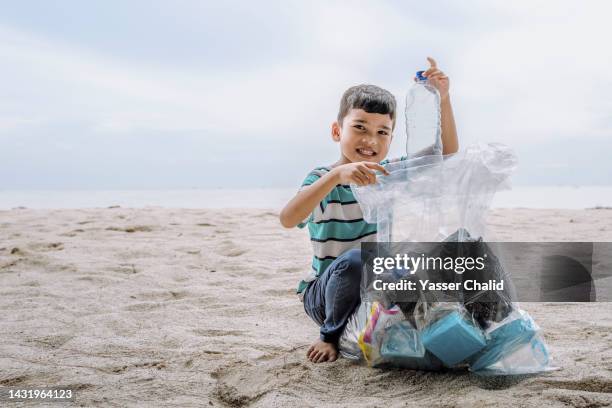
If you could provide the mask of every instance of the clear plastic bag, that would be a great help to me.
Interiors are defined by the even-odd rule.
[[[371,307],[371,303],[362,301],[350,317],[340,338],[338,344],[340,354],[344,357],[351,360],[361,360],[363,356],[359,343],[359,338],[367,323],[369,312]]]
[[[367,222],[378,224],[377,239],[379,243],[390,243],[376,247],[382,253],[393,253],[392,242],[435,243],[427,248],[428,254],[449,254],[466,249],[452,244],[470,242],[469,251],[486,251],[491,255],[486,269],[473,272],[447,274],[436,268],[421,268],[409,277],[396,270],[388,271],[379,276],[382,281],[391,282],[403,279],[413,279],[463,283],[470,279],[502,278],[508,284],[501,290],[463,290],[451,295],[447,292],[422,289],[415,292],[414,299],[398,298],[373,290],[367,283],[362,284],[361,298],[365,307],[358,309],[361,325],[349,324],[343,337],[353,339],[339,348],[355,350],[356,337],[365,361],[374,367],[386,364],[426,370],[438,370],[444,367],[467,366],[477,374],[490,375],[531,374],[552,369],[548,351],[538,327],[528,314],[520,310],[511,282],[494,250],[484,240],[486,236],[485,216],[495,192],[508,186],[508,180],[516,165],[516,158],[509,148],[500,144],[476,145],[452,156],[431,155],[387,164],[390,175],[379,177],[376,184],[365,186],[351,186]]]
[[[485,216],[495,192],[509,188],[509,178],[516,166],[516,157],[509,147],[495,143],[484,145],[476,145],[454,154],[446,156],[436,155],[425,156],[391,163],[385,166],[391,175],[378,177],[377,183],[365,186],[350,185],[355,197],[359,203],[366,221],[378,225],[377,242],[432,242],[441,241],[456,231],[463,229],[476,237],[484,237],[486,231]]]

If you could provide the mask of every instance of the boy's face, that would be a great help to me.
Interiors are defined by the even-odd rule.
[[[343,158],[346,162],[354,162],[365,161],[378,163],[384,159],[388,153],[392,137],[392,129],[393,123],[389,114],[368,113],[361,109],[351,109],[344,118],[342,126],[337,122],[332,123],[332,137],[335,141],[340,143],[341,150]]]

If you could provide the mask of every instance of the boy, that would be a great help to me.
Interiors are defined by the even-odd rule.
[[[303,300],[306,313],[320,326],[320,339],[314,342],[307,351],[307,357],[311,362],[335,361],[337,357],[337,342],[349,317],[360,301],[361,260],[360,242],[376,241],[376,225],[365,223],[361,210],[352,193],[349,184],[366,185],[376,183],[375,170],[388,174],[383,165],[390,161],[385,159],[388,152],[396,119],[396,101],[391,93],[374,85],[359,85],[350,88],[343,94],[337,119],[331,126],[332,139],[340,145],[341,156],[337,162],[329,166],[319,167],[309,173],[295,197],[288,202],[280,214],[280,222],[287,228],[308,226],[314,251],[311,275],[300,282],[297,291]],[[457,135],[449,95],[449,78],[437,68],[435,59],[428,57],[430,67],[424,74],[432,85],[438,89],[441,99],[441,122],[443,154],[455,153],[458,148]]]

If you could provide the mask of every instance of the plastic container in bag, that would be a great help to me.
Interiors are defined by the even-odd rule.
[[[466,360],[486,346],[486,341],[483,333],[480,328],[460,305],[456,309],[451,311],[442,317],[428,322],[431,323],[422,330],[422,339],[424,346],[443,362],[445,366],[452,367]]]
[[[487,332],[487,343],[485,348],[472,359],[470,366],[470,371],[479,371],[493,365],[523,346],[529,344],[538,331],[539,328],[528,314],[523,311],[517,311],[503,321],[491,327]]]
[[[478,370],[473,370],[470,366],[470,370],[475,372],[475,374],[483,376],[518,375],[525,375],[536,374],[544,372],[558,370],[559,368],[551,365],[549,350],[541,334],[538,333],[532,337],[530,341],[525,344],[509,355],[500,355],[501,359],[488,367]]]

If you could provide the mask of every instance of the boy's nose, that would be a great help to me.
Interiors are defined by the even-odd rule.
[[[374,147],[376,143],[374,139],[373,141],[373,138],[369,136],[362,138],[361,143],[369,147]]]

